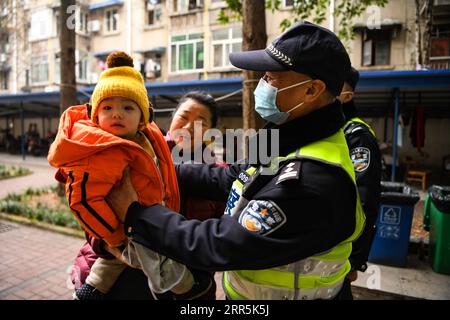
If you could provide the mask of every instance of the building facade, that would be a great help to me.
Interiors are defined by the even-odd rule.
[[[218,78],[239,76],[240,72],[231,66],[228,60],[228,53],[241,50],[242,38],[242,28],[240,20],[226,25],[218,23],[218,14],[227,7],[224,1],[214,0],[80,0],[71,11],[76,31],[76,72],[78,85],[87,86],[95,84],[101,71],[105,68],[105,58],[111,51],[124,50],[133,56],[136,68],[142,72],[146,81],[159,82]],[[417,10],[414,0],[389,1],[385,8],[371,7],[354,23],[355,39],[346,43],[354,66],[363,71],[380,70],[415,70],[419,64],[432,68],[449,68],[450,17],[442,14],[444,8],[450,7],[450,0],[432,0],[435,15],[432,19],[429,56],[427,61],[418,62]],[[3,0],[0,6],[0,93],[15,93],[31,91],[56,90],[60,83],[58,24],[59,0]],[[266,18],[268,41],[272,41],[281,32],[280,21],[290,17],[292,1],[283,0],[281,9],[275,13],[267,11]],[[334,31],[339,29],[339,21],[328,17],[323,24]],[[421,17],[423,21],[425,9],[421,8]],[[422,32],[429,30],[423,22]]]

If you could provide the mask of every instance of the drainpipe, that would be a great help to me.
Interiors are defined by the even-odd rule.
[[[395,87],[395,98],[394,96],[395,101],[395,105],[393,125],[392,152],[392,164],[391,181],[394,182],[395,180],[396,173],[397,153],[398,128],[399,114],[399,89]]]
[[[25,141],[24,122],[24,115],[23,102],[21,102],[20,105],[20,115],[21,133],[21,142],[20,140],[21,146],[21,151],[23,159],[24,161],[26,158]]]
[[[334,17],[335,5],[335,0],[331,0],[330,3],[330,8],[329,25],[329,30],[332,30],[330,31],[335,32],[334,27],[334,21],[335,21]]]
[[[209,15],[209,4],[210,0],[204,0],[203,18],[204,38],[204,42],[203,46],[204,52],[204,66],[203,79],[206,80],[208,79],[207,67],[209,67],[210,61],[210,36]]]
[[[13,35],[13,54],[12,61],[13,59],[12,71],[12,75],[14,78],[12,83],[13,85],[12,89],[12,93],[16,94],[18,91],[19,72],[18,71],[18,39],[17,41],[19,30],[17,29],[12,33]],[[14,27],[17,26],[17,1],[12,1],[12,22]]]
[[[131,56],[132,54],[132,4],[132,0],[127,0],[127,37],[126,44],[127,51]]]

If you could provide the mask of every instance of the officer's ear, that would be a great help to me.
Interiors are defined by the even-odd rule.
[[[317,79],[313,80],[308,84],[307,85],[307,89],[305,92],[305,103],[309,103],[317,101],[322,94],[326,91],[326,85],[322,80]]]
[[[342,101],[340,102],[342,103],[346,103],[350,102],[353,98],[354,92],[348,91],[344,91],[338,96],[338,100]]]

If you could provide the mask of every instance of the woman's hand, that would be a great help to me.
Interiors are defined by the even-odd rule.
[[[129,207],[133,202],[138,201],[138,196],[131,182],[129,171],[129,167],[124,171],[124,175],[121,182],[117,185],[113,187],[108,195],[107,194],[106,200],[110,207],[114,212],[119,220],[124,223],[127,211]]]

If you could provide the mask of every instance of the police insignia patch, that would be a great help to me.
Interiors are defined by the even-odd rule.
[[[299,179],[300,174],[301,162],[299,161],[294,161],[289,163],[283,168],[283,169],[280,174],[276,183],[277,185],[282,182],[287,180],[294,179]]]
[[[261,235],[267,235],[271,233],[283,225],[287,221],[285,214],[281,210],[275,203],[271,201],[259,200],[251,200],[248,204],[244,209],[241,214],[239,218],[239,223],[246,229],[252,232],[255,232]]]
[[[350,152],[350,157],[352,161],[354,168],[355,172],[359,173],[364,171],[369,167],[370,163],[370,150],[364,147],[359,147],[352,149]]]

